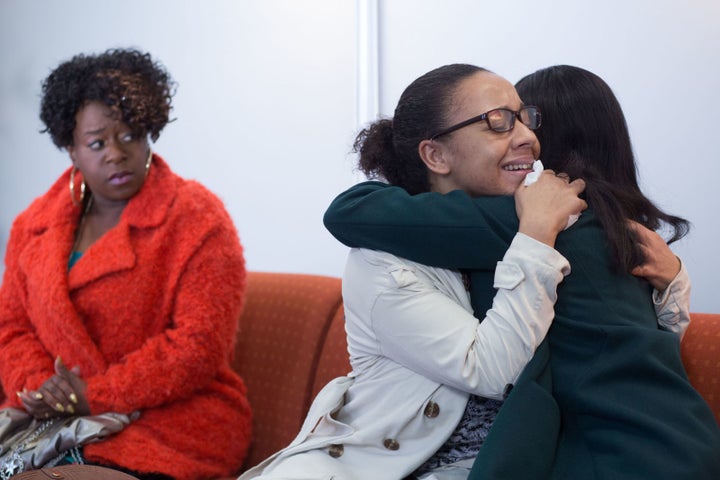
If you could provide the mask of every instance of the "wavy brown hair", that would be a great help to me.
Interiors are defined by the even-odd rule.
[[[174,94],[175,83],[162,65],[151,58],[150,54],[131,49],[111,49],[96,55],[77,54],[70,60],[62,63],[43,81],[40,117],[46,128],[42,131],[49,133],[54,144],[60,149],[73,144],[73,132],[76,124],[75,115],[88,102],[98,101],[118,110],[122,119],[136,134],[149,137],[156,142],[164,126],[170,121],[171,101]]]

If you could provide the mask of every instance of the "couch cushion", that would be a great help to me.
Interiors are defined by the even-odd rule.
[[[682,341],[682,360],[692,384],[709,404],[715,414],[716,419],[720,425],[720,314],[692,313],[690,325]]]
[[[319,360],[312,389],[313,399],[323,387],[333,379],[339,376],[345,375],[351,371],[347,346],[347,337],[345,327],[345,318],[344,311],[341,304],[334,317],[330,326]]]
[[[298,432],[313,396],[312,390],[321,352],[332,321],[341,305],[341,282],[340,278],[303,274],[248,272],[246,301],[240,323],[233,364],[247,385],[249,400],[253,409],[253,441],[245,465],[252,466],[288,444]]]

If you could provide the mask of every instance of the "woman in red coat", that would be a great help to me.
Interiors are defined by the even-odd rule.
[[[136,50],[111,50],[95,56],[79,55],[55,69],[44,82],[41,117],[55,145],[68,151],[73,164],[45,194],[35,200],[14,222],[7,249],[5,274],[0,295],[0,378],[7,397],[3,406],[22,407],[37,418],[117,412],[136,418],[122,432],[73,452],[75,460],[128,471],[140,478],[198,479],[232,475],[239,470],[250,441],[251,416],[244,385],[229,365],[245,286],[244,261],[236,230],[221,201],[200,184],[177,177],[161,157],[151,152],[148,140],[156,140],[169,119],[174,83],[161,65]]]

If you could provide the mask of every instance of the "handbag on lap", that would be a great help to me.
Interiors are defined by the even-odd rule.
[[[6,480],[19,473],[54,466],[74,449],[86,444],[99,441],[120,431],[134,419],[127,415],[116,413],[106,413],[97,415],[53,418],[39,421],[23,410],[15,408],[0,409],[0,480]]]

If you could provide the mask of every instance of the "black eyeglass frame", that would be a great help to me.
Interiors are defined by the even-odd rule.
[[[461,122],[432,135],[429,139],[434,140],[441,136],[446,135],[464,127],[484,120],[488,126],[489,129],[495,132],[500,133],[511,131],[514,127],[516,119],[519,119],[528,129],[535,130],[541,126],[542,120],[542,116],[539,108],[534,105],[527,105],[522,107],[518,111],[514,111],[507,108],[498,108],[490,110],[484,113]],[[488,118],[488,115],[499,110],[509,112],[513,114],[511,120],[509,128],[505,130],[500,130],[493,128]],[[537,120],[537,125],[533,128],[522,121],[521,114],[522,112],[530,109],[534,109]]]

